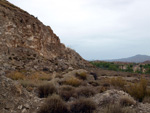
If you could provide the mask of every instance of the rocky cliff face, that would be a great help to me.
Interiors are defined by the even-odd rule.
[[[9,70],[16,69],[30,69],[41,70],[43,69],[49,71],[58,70],[62,70],[66,69],[70,67],[83,67],[88,64],[86,61],[81,58],[79,54],[78,54],[74,51],[70,49],[65,47],[60,41],[59,37],[55,34],[53,33],[52,29],[48,26],[43,25],[38,19],[19,8],[8,2],[4,0],[1,0],[0,3],[0,56],[0,68],[4,70],[9,69]]]

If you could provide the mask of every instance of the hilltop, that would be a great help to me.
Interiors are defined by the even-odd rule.
[[[150,56],[146,55],[141,55],[139,54],[131,57],[118,59],[106,60],[109,61],[113,61],[126,62],[139,63],[145,62],[146,61],[150,61]]]

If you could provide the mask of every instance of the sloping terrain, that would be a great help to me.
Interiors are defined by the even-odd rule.
[[[53,32],[51,28],[42,24],[38,19],[19,8],[10,3],[5,0],[0,0],[0,113],[150,113],[150,90],[149,86],[150,82],[150,77],[145,75],[144,74],[142,80],[139,74],[127,73],[122,72],[110,71],[105,70],[96,68],[92,66],[86,61],[77,53],[75,51],[65,47],[60,41],[59,37],[55,34]]]
[[[41,104],[41,99],[40,99],[34,95],[28,92],[18,83],[13,81],[8,78],[7,78],[4,76],[0,76],[0,113],[17,113],[15,112],[20,113],[36,113],[37,111],[37,110]]]
[[[65,47],[65,45],[61,43],[59,37],[54,33],[53,33],[52,29],[48,26],[43,25],[38,19],[19,8],[8,2],[4,0],[1,0],[0,3],[0,56],[0,69],[3,70],[26,69],[28,69],[27,70],[31,68],[34,70],[42,70],[44,69],[48,71],[52,71],[57,70],[55,71],[68,69],[70,67],[84,67],[85,65],[89,65],[80,55],[73,50],[70,49]]]

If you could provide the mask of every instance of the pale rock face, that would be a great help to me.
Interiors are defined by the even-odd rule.
[[[36,18],[24,11],[13,5],[9,3],[4,0],[2,4],[1,0],[0,7],[0,48],[1,46],[0,52],[0,56],[8,56],[11,58],[5,57],[3,57],[3,62],[5,62],[9,64],[11,69],[12,63],[10,62],[14,61],[15,62],[18,57],[23,56],[23,54],[31,53],[32,54],[28,56],[33,56],[31,55],[36,54],[36,58],[35,56],[34,59],[38,59],[40,56],[41,61],[34,64],[32,62],[29,64],[35,65],[39,64],[43,65],[47,62],[47,67],[51,67],[54,69],[51,70],[56,70],[53,67],[59,67],[56,69],[61,70],[62,66],[67,69],[70,67],[84,67],[89,64],[83,59],[74,51],[70,49],[65,47],[61,42],[60,44],[60,39],[53,33],[52,29],[48,26],[46,26]],[[23,59],[19,59],[20,63]],[[13,54],[16,58],[14,60]],[[18,50],[23,52],[17,52]],[[31,59],[26,57],[25,59]],[[46,62],[45,60],[46,58],[47,60]],[[45,63],[41,63],[41,62],[45,62]],[[25,63],[22,64],[26,65]],[[51,65],[56,65],[54,66]]]

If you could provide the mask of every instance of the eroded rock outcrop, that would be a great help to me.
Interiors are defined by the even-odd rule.
[[[74,51],[70,49],[65,47],[64,44],[60,43],[60,39],[59,38],[52,30],[49,26],[46,26],[36,18],[19,8],[15,6],[4,0],[1,0],[0,3],[0,48],[1,46],[0,53],[0,62],[1,66],[0,67],[5,69],[9,68],[10,69],[16,69],[36,67],[32,69],[43,69],[40,67],[48,66],[47,70],[52,71],[58,69],[56,70],[61,70],[69,68],[69,66],[74,67],[84,67],[85,65],[89,65],[85,60],[81,58],[79,54]],[[31,62],[32,58],[35,61]],[[16,65],[18,66],[14,66],[14,64]]]
[[[18,83],[11,80],[12,79],[7,78],[4,76],[0,76],[0,113],[36,113],[38,109],[42,103],[42,100],[35,96],[35,95],[28,92]]]

